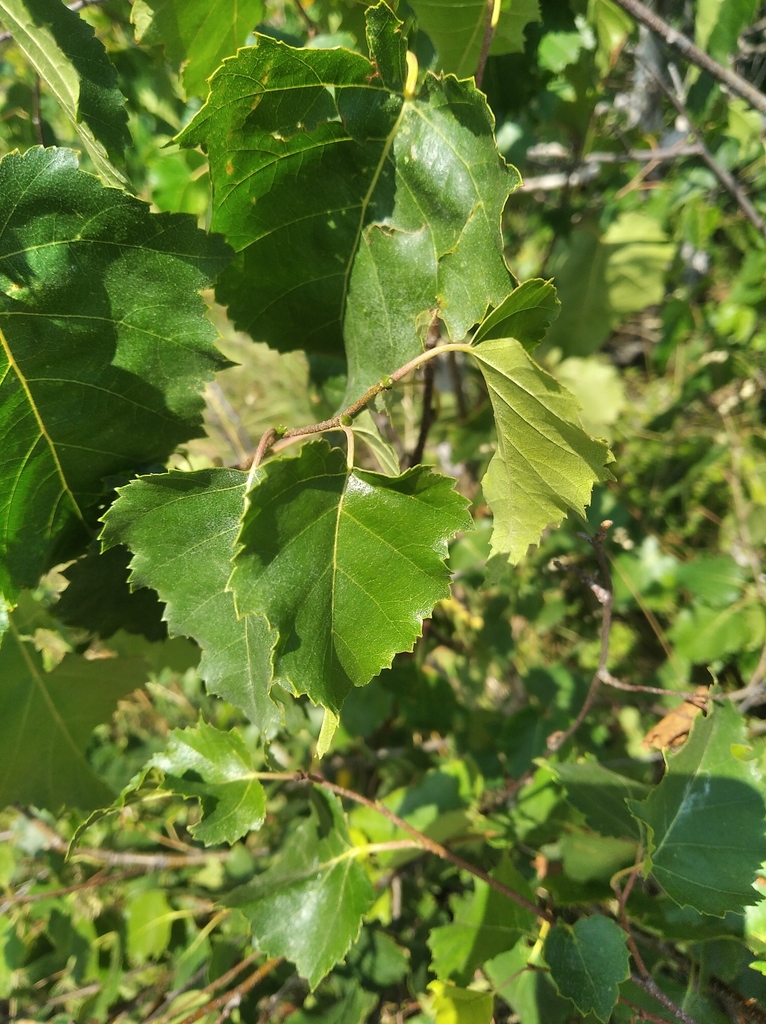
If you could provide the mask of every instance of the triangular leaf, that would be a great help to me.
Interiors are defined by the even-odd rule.
[[[166,750],[154,756],[150,764],[166,774],[165,786],[175,792],[201,798],[204,815],[204,821],[190,827],[191,834],[206,845],[225,843],[232,844],[249,832],[260,828],[265,818],[265,795],[262,785],[254,775],[253,756],[240,734],[235,731],[223,732],[202,721],[197,727],[171,731]],[[185,774],[191,772],[202,778],[202,783],[184,780]],[[211,800],[215,803],[214,809],[208,808]]]
[[[110,162],[110,157],[120,156],[130,141],[123,95],[117,86],[117,76],[104,48],[91,26],[65,4],[48,0],[0,0],[0,18],[21,50],[69,117],[104,184],[122,187],[126,181]]]
[[[530,354],[543,339],[549,326],[559,314],[560,304],[552,283],[541,279],[531,279],[524,282],[505,298],[502,303],[483,320],[473,337],[473,344],[495,338],[515,338]]]
[[[533,914],[494,891],[483,881],[475,880],[473,893],[459,897],[453,905],[454,920],[451,924],[433,929],[427,942],[432,951],[432,969],[440,979],[452,978],[461,984],[470,981],[476,969],[488,960],[513,947],[523,931],[531,931],[536,921]],[[492,876],[533,902],[534,896],[525,880],[505,857],[498,867],[491,872]]]
[[[688,740],[677,754],[666,754],[667,770],[665,777],[645,801],[630,803],[631,811],[648,827],[649,839],[646,866],[674,902],[720,918],[728,911],[740,912],[743,907],[754,904],[759,896],[751,886],[766,856],[764,781],[754,762],[741,760],[732,750],[746,745],[744,719],[729,702],[696,719]]]
[[[42,657],[26,634],[30,626],[24,610],[18,610],[11,618],[0,649],[0,807],[19,802],[58,811],[62,805],[88,810],[111,803],[114,795],[92,770],[84,753],[94,727],[108,719],[116,708],[117,700],[145,683],[148,668],[142,658],[87,660],[79,655],[67,654],[50,674],[44,670]]]
[[[203,145],[209,154],[214,193],[213,228],[224,231],[239,254],[217,289],[237,326],[278,348],[338,353],[345,335],[351,374],[349,393],[355,395],[423,350],[417,316],[437,307],[452,338],[460,338],[506,295],[511,279],[504,262],[500,218],[508,194],[521,182],[517,172],[505,164],[495,147],[492,116],[482,94],[471,84],[427,76],[418,96],[404,96],[405,44],[391,10],[383,3],[367,12],[371,59],[342,49],[295,49],[265,37],[226,62],[213,77],[208,101],[179,139],[185,145]]]
[[[192,216],[150,213],[149,206],[115,189],[104,188],[96,178],[79,170],[73,151],[34,148],[22,156],[13,153],[0,160],[0,438],[4,456],[0,475],[0,590],[11,596],[19,586],[35,586],[43,570],[80,553],[90,535],[102,500],[114,484],[104,478],[130,475],[150,462],[162,462],[178,444],[200,433],[203,385],[225,362],[213,343],[217,334],[207,319],[200,291],[228,261],[228,250],[222,240],[199,231]]]
[[[345,816],[339,801],[333,795],[315,793],[320,812],[301,823],[285,845],[281,857],[270,869],[226,897],[226,905],[240,907],[251,922],[255,946],[270,956],[285,956],[294,963],[299,973],[308,980],[312,988],[342,959],[359,933],[362,917],[373,903],[374,891],[365,869],[358,861],[359,851],[350,842]]]
[[[119,490],[119,496],[105,517],[103,540],[106,547],[123,543],[134,552],[131,581],[154,588],[166,605],[165,617],[171,634],[192,636],[204,650],[199,669],[209,691],[225,698],[244,712],[263,731],[279,722],[279,712],[269,695],[271,683],[271,649],[275,639],[263,618],[255,615],[238,620],[232,595],[225,590],[231,570],[230,561],[243,507],[246,473],[221,469],[186,473],[176,472],[142,478]]]
[[[439,68],[463,78],[471,76],[476,72],[487,24],[488,8],[486,0],[412,0],[411,5],[418,16],[418,24],[429,36],[437,51]],[[524,47],[523,29],[528,23],[540,20],[538,0],[506,0],[502,7],[493,40],[491,53],[521,52]]]
[[[263,14],[263,0],[135,0],[131,10],[131,20],[134,25],[137,42],[149,45],[165,44],[168,57],[176,65],[185,64],[182,79],[187,95],[206,96],[208,87],[207,80],[226,57],[233,55],[255,28]]]
[[[393,659],[394,654],[411,649],[435,603],[448,595],[447,542],[457,531],[471,526],[466,501],[452,489],[455,482],[420,465],[395,478],[356,469],[349,474],[344,453],[322,441],[306,444],[299,457],[266,463],[250,492],[231,581],[239,615],[263,614],[280,635],[275,654],[275,676],[286,678],[296,691],[337,712],[351,687],[364,685]]]
[[[626,934],[614,921],[599,915],[579,919],[573,927],[563,924],[556,925],[546,938],[544,954],[559,993],[572,1001],[582,1014],[594,1013],[599,1020],[606,1022],[618,1000],[620,984],[630,976],[629,958]]]
[[[483,491],[494,516],[492,552],[514,563],[523,557],[531,544],[537,543],[545,526],[559,525],[569,510],[584,515],[594,482],[612,478],[604,466],[611,458],[606,442],[589,438],[579,425],[577,399],[533,361],[518,340],[498,338],[481,342],[471,349],[485,378],[494,410],[498,437],[497,448],[482,483]]]

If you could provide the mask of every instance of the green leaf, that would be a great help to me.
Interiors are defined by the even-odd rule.
[[[612,69],[634,25],[632,17],[611,0],[588,0],[587,19],[595,27],[598,43],[595,58],[596,66],[602,77],[606,77]]]
[[[580,829],[573,828],[561,837],[559,846],[562,857],[565,876],[573,881],[584,883],[601,879],[607,882],[616,871],[634,863],[636,858],[637,843],[633,841],[604,836]]]
[[[481,323],[472,339],[474,344],[494,338],[514,338],[522,344],[526,351],[531,353],[543,339],[550,325],[559,315],[560,303],[556,295],[556,291],[551,282],[540,279],[529,279],[512,291]]]
[[[434,992],[431,1008],[433,1012],[436,1024],[491,1024],[494,1001],[491,993],[457,987],[440,981],[434,981],[429,984],[429,989]]]
[[[603,835],[618,838],[640,839],[640,830],[627,805],[629,799],[637,800],[648,795],[649,787],[611,771],[595,761],[555,764],[552,769],[565,786],[568,802],[584,815],[589,826]]]
[[[559,993],[572,1001],[582,1014],[594,1013],[599,1020],[606,1022],[618,1000],[620,983],[630,977],[629,958],[626,935],[614,921],[599,915],[579,919],[573,927],[560,923],[552,929],[545,942],[544,954]]]
[[[600,348],[613,326],[626,316],[662,301],[665,290],[665,276],[675,250],[657,220],[645,214],[631,212],[620,215],[602,235],[594,224],[587,224],[573,231],[567,243],[557,249],[552,262],[555,282],[563,312],[549,332],[547,345],[561,349],[565,356],[589,354]]]
[[[361,850],[352,846],[341,804],[334,796],[314,791],[315,805],[311,818],[303,821],[288,839],[276,863],[250,883],[233,891],[225,899],[226,905],[240,908],[251,922],[255,946],[270,956],[286,956],[313,988],[345,955],[359,933],[362,918],[373,902],[374,890],[364,868],[357,860]]]
[[[473,893],[458,897],[453,904],[453,923],[432,929],[428,941],[432,954],[431,968],[442,981],[451,977],[464,984],[472,979],[475,969],[488,960],[513,947],[523,932],[531,932],[535,922],[534,915],[495,891],[485,882],[476,879]],[[491,872],[492,876],[534,903],[534,896],[525,880],[505,857],[496,869]]]
[[[401,472],[399,457],[394,447],[383,438],[369,409],[365,409],[353,419],[353,428],[356,439],[363,441],[369,448],[375,457],[382,471],[389,476],[398,476]]]
[[[758,8],[757,0],[700,0],[696,7],[695,30],[695,41],[700,48],[710,53],[716,60],[725,62],[728,56],[737,51],[737,42],[742,30],[751,23]]]
[[[165,786],[175,792],[201,798],[204,815],[203,823],[190,826],[191,834],[207,846],[225,843],[231,845],[244,835],[261,827],[265,816],[265,793],[261,784],[254,776],[253,756],[240,734],[235,731],[223,732],[200,720],[198,727],[171,731],[165,751],[154,756],[150,765],[161,769],[166,775]],[[184,780],[185,773],[193,773],[202,779],[202,783]]]
[[[127,927],[127,951],[132,962],[141,965],[150,960],[159,959],[168,947],[171,935],[172,909],[164,892],[159,889],[151,889],[141,892],[129,900],[125,912]]]
[[[404,97],[405,45],[393,14],[383,3],[367,13],[372,60],[346,50],[296,49],[266,37],[225,63],[212,79],[210,99],[179,138],[183,145],[203,145],[209,155],[214,194],[213,227],[225,233],[239,255],[221,279],[217,293],[238,327],[278,348],[337,354],[345,337],[350,373],[347,396],[356,397],[374,382],[423,350],[418,319],[437,307],[451,337],[459,339],[507,294],[511,279],[504,261],[500,219],[508,195],[521,181],[496,152],[492,116],[484,98],[471,83],[427,76],[417,97]]]
[[[231,569],[232,546],[236,538],[243,507],[246,473],[225,469],[183,473],[178,472],[144,477],[119,490],[119,497],[105,517],[103,540],[105,547],[125,543],[133,552],[131,582],[154,588],[167,606],[165,616],[170,634],[192,636],[204,650],[199,669],[209,691],[222,697],[241,709],[263,732],[280,722],[280,711],[269,696],[271,681],[271,650],[275,639],[263,617],[252,615],[238,620],[232,595],[225,590]]]
[[[697,663],[706,664],[759,642],[763,632],[763,616],[761,607],[737,604],[727,607],[714,609],[698,605],[680,611],[668,634],[673,643],[676,654]]]
[[[136,41],[146,45],[164,44],[169,58],[175,65],[184,65],[182,79],[184,88],[189,95],[202,96],[207,95],[208,79],[225,58],[233,55],[255,28],[263,14],[263,0],[136,0],[131,10],[131,21],[135,28]]]
[[[548,972],[527,968],[534,948],[522,939],[513,949],[496,957],[485,965],[483,971],[496,989],[496,993],[519,1017],[521,1024],[563,1024],[571,1018],[571,1003],[558,995]]]
[[[151,641],[162,641],[168,634],[162,618],[163,608],[155,592],[146,588],[131,590],[128,581],[130,555],[122,545],[101,554],[94,543],[85,556],[66,569],[63,574],[70,582],[55,607],[56,617],[66,624],[80,627],[99,634],[102,639],[107,639],[120,630],[142,635]]]
[[[27,619],[27,601],[11,617],[0,651],[0,807],[15,803],[30,804],[56,811],[63,805],[89,810],[112,802],[113,794],[91,769],[85,753],[93,729],[112,715],[119,699],[143,684],[147,674],[145,662],[140,658],[87,660],[79,655],[67,654],[51,673],[45,672],[41,655],[35,648],[26,632],[35,625]]]
[[[296,693],[303,693],[337,713],[351,687],[364,685],[402,651],[411,650],[424,621],[438,600],[448,596],[447,541],[459,530],[471,526],[465,499],[453,491],[454,481],[419,465],[395,478],[356,469],[349,473],[344,453],[320,441],[305,445],[298,458],[273,460],[261,469],[249,493],[230,584],[240,616],[263,615],[279,634],[274,661],[275,677],[287,679]]]
[[[757,901],[757,893],[751,886],[766,856],[764,783],[755,763],[741,760],[734,751],[746,744],[744,720],[731,704],[726,703],[695,719],[689,738],[677,754],[666,754],[667,770],[662,781],[644,802],[630,804],[632,812],[647,826],[649,839],[646,866],[674,902],[720,918],[728,911],[738,912]]]
[[[486,30],[488,9],[486,0],[412,0],[411,6],[418,16],[418,27],[428,34],[437,52],[439,69],[465,78],[475,74]],[[501,9],[500,18],[495,31],[490,52],[494,54],[524,51],[523,31],[527,23],[541,21],[537,0],[506,0]]]
[[[591,438],[579,426],[578,405],[573,396],[532,360],[520,342],[511,338],[484,340],[471,348],[486,381],[495,415],[498,439],[497,448],[482,483],[484,494],[494,516],[492,552],[515,564],[524,556],[530,544],[537,543],[544,528],[549,525],[559,525],[569,510],[583,516],[594,482],[610,479],[612,475],[604,467],[612,458],[605,443]]]
[[[0,20],[10,32],[15,42],[71,120],[98,173],[106,184],[121,187],[127,183],[109,159],[122,156],[125,146],[130,144],[124,98],[117,85],[117,77],[102,43],[97,39],[91,26],[65,4],[48,0],[0,0]]]
[[[151,214],[148,206],[79,170],[73,151],[34,148],[22,156],[13,153],[0,160],[0,482],[0,588],[10,597],[22,586],[35,586],[43,570],[79,554],[91,535],[100,504],[118,476],[125,478],[150,462],[162,462],[178,444],[200,433],[203,385],[225,361],[213,344],[216,335],[199,292],[226,265],[229,251],[221,239],[204,235],[188,215]]]

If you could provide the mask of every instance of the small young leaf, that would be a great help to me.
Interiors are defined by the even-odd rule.
[[[123,543],[133,551],[131,582],[156,589],[166,606],[165,616],[170,634],[192,636],[204,650],[199,669],[209,691],[219,695],[241,709],[262,731],[277,724],[282,716],[269,695],[272,680],[271,651],[275,639],[263,617],[254,615],[237,619],[232,595],[225,590],[231,567],[232,546],[236,538],[244,499],[246,473],[221,469],[186,473],[176,472],[140,478],[119,491],[119,497],[104,518],[103,543],[106,548]]]
[[[491,1024],[494,1001],[491,993],[457,987],[440,981],[434,981],[427,986],[434,994],[432,1007],[435,1017],[435,1024]]]
[[[626,935],[614,921],[599,915],[579,919],[573,927],[563,924],[556,925],[546,938],[544,954],[559,993],[572,1001],[582,1014],[594,1013],[599,1020],[606,1022],[618,1000],[620,984],[630,976],[629,958]]]
[[[533,914],[494,891],[484,881],[476,880],[473,893],[459,897],[453,904],[454,921],[450,924],[432,929],[427,943],[432,951],[432,969],[441,980],[452,978],[459,983],[467,983],[473,976],[475,969],[486,961],[511,948],[518,940],[522,932],[531,931],[535,920]],[[533,902],[534,897],[526,881],[505,857],[498,867],[491,872],[492,876]]]
[[[731,703],[716,706],[704,717],[698,716],[687,741],[677,754],[666,754],[667,770],[662,781],[645,801],[630,803],[631,811],[647,826],[649,838],[646,866],[674,902],[722,918],[727,911],[741,912],[743,907],[754,904],[759,896],[751,886],[766,855],[764,780],[754,762],[741,760],[732,753],[732,746],[746,743],[744,720]]]
[[[184,795],[201,797],[204,816],[202,823],[190,826],[191,834],[206,845],[227,843],[231,845],[244,835],[261,827],[265,816],[265,795],[262,785],[253,775],[253,756],[237,731],[223,732],[202,721],[197,727],[174,731],[169,734],[167,750],[153,757],[150,764],[166,773],[165,787]],[[183,776],[191,771],[203,779],[202,783],[185,780]],[[216,806],[211,812],[208,808],[211,797]]]
[[[131,12],[131,20],[135,27],[136,41],[148,45],[165,44],[168,57],[176,65],[184,65],[182,79],[187,95],[206,96],[208,87],[207,80],[226,57],[233,56],[262,18],[264,0],[135,0]]]
[[[32,643],[22,638],[29,631],[21,607],[11,618],[0,647],[0,758],[0,808],[16,802],[44,807],[56,812],[63,805],[88,810],[111,803],[114,794],[97,777],[89,766],[85,751],[93,729],[113,713],[119,699],[143,684],[147,675],[147,666],[141,658],[87,660],[79,655],[67,654],[50,674],[44,670],[42,658]]]
[[[249,494],[230,583],[240,616],[263,615],[279,634],[274,663],[275,676],[286,678],[297,693],[303,693],[337,713],[351,686],[363,686],[400,652],[411,649],[435,603],[448,595],[447,542],[458,530],[471,526],[465,500],[453,490],[453,481],[419,465],[394,478],[360,470],[348,471],[344,452],[320,441],[305,445],[299,457],[267,463]]]
[[[226,905],[240,908],[251,921],[255,945],[269,956],[286,956],[313,988],[344,956],[359,933],[362,917],[373,903],[374,891],[365,869],[358,861],[358,852],[350,842],[345,816],[339,801],[333,795],[315,792],[320,814],[315,807],[310,819],[303,821],[286,843],[281,856],[273,866],[250,883],[235,890],[226,897]]]
[[[483,490],[494,516],[492,552],[514,563],[524,556],[530,544],[537,543],[544,528],[549,525],[558,525],[570,509],[583,516],[594,483],[612,478],[605,465],[612,459],[606,443],[589,437],[579,425],[578,404],[573,396],[535,363],[518,340],[497,338],[481,342],[471,349],[486,380],[495,415],[498,440],[497,449],[482,483]]]
[[[524,282],[505,298],[502,303],[483,320],[473,337],[473,344],[495,338],[514,338],[522,344],[526,351],[531,353],[543,339],[550,324],[557,318],[560,308],[560,303],[556,295],[556,290],[550,282],[539,279],[531,279]]]
[[[227,363],[213,344],[216,335],[199,292],[228,262],[229,250],[220,238],[203,234],[189,215],[151,214],[150,207],[79,170],[73,151],[33,148],[22,156],[13,152],[0,161],[0,446],[0,590],[11,598],[21,586],[36,586],[41,573],[53,564],[79,555],[92,533],[100,503],[113,486],[115,475],[124,479],[152,462],[163,462],[178,444],[200,433],[203,383]]]
[[[40,0],[0,0],[0,20],[10,32],[14,40],[70,119],[104,184],[121,187],[126,181],[110,162],[110,156],[120,156],[130,142],[123,96],[118,87],[116,73],[100,40],[96,38],[92,27],[65,4]]]

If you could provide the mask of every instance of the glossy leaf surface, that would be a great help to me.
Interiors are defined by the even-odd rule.
[[[273,866],[246,885],[232,892],[226,899],[227,905],[239,907],[251,922],[255,944],[271,956],[286,956],[313,988],[347,952],[350,945],[358,936],[362,918],[372,903],[374,890],[365,870],[358,860],[359,852],[351,844],[342,807],[334,796],[315,792],[313,815],[301,823],[285,845],[281,856]]]
[[[95,167],[105,184],[122,187],[126,181],[109,160],[120,156],[130,142],[123,96],[118,87],[116,73],[101,42],[80,15],[63,4],[41,0],[0,0],[0,20],[70,119]]]
[[[288,679],[293,688],[337,712],[351,686],[362,686],[391,662],[395,653],[411,649],[422,628],[422,622],[439,599],[448,596],[447,542],[458,530],[470,527],[465,499],[453,491],[453,481],[419,465],[395,478],[356,469],[349,474],[344,453],[320,441],[305,445],[299,457],[276,460],[262,467],[249,493],[231,583],[240,616],[263,615],[280,636],[275,653],[275,676]]]
[[[197,727],[172,731],[166,750],[152,758],[151,764],[166,773],[166,787],[185,796],[200,796],[204,815],[203,821],[190,827],[191,834],[206,845],[232,844],[245,835],[262,827],[265,815],[265,795],[262,785],[254,775],[253,757],[241,735],[235,731],[223,732],[202,721]],[[183,779],[187,773],[198,776],[202,782]]]
[[[182,80],[185,90],[189,95],[206,96],[208,87],[207,80],[226,57],[232,56],[255,28],[263,13],[263,0],[136,0],[131,11],[137,41],[149,45],[164,44],[169,58],[175,65],[184,65]]]
[[[280,721],[279,710],[270,698],[272,636],[264,619],[258,615],[237,619],[232,595],[225,590],[231,569],[230,561],[243,507],[246,474],[224,469],[184,473],[177,472],[142,478],[121,489],[119,498],[106,516],[103,536],[105,545],[124,544],[133,551],[132,580],[139,585],[154,588],[166,605],[165,617],[171,634],[193,637],[204,650],[199,670],[209,689],[238,707],[263,731]]]
[[[691,906],[702,913],[722,917],[728,911],[742,912],[743,907],[755,903],[758,895],[751,886],[766,855],[766,840],[763,824],[766,807],[762,777],[755,764],[741,759],[736,752],[746,750],[743,720],[734,707],[727,703],[696,719],[688,740],[677,754],[666,754],[667,770],[663,780],[645,801],[631,803],[631,811],[648,826],[648,848],[646,866],[672,899],[681,906]]]
[[[177,444],[199,433],[203,403],[200,392],[205,381],[225,362],[213,343],[216,336],[198,291],[228,262],[228,250],[222,240],[199,232],[191,216],[150,214],[148,206],[80,171],[72,151],[34,148],[22,156],[11,154],[0,161],[0,589],[10,595],[21,585],[35,586],[42,570],[79,553],[92,530],[100,500],[111,488],[104,478],[129,475],[150,462],[164,460]]]
[[[145,682],[148,668],[142,658],[111,658],[90,660],[68,653],[52,672],[45,671],[41,654],[35,649],[23,611],[19,610],[12,616],[0,649],[0,808],[15,803],[30,804],[56,811],[64,804],[86,810],[110,804],[113,794],[91,769],[85,753],[93,729],[109,718],[116,708],[117,701]]]
[[[390,9],[381,3],[367,13],[371,60],[346,50],[297,50],[265,37],[224,64],[212,80],[209,100],[180,138],[183,144],[204,146],[209,155],[214,192],[213,227],[224,232],[239,254],[217,291],[238,326],[277,348],[339,353],[345,336],[351,375],[348,393],[356,395],[423,349],[417,318],[438,307],[451,336],[458,339],[507,294],[511,280],[503,259],[500,218],[507,196],[521,180],[496,152],[492,119],[484,98],[471,84],[427,76],[418,96],[404,96],[406,47]]]
[[[594,915],[577,921],[573,928],[565,924],[558,924],[550,932],[545,943],[544,954],[559,993],[572,1001],[582,1014],[593,1013],[600,1021],[607,1022],[617,1002],[620,984],[630,976],[629,957],[625,933],[615,922],[601,915]]]
[[[609,479],[611,475],[604,465],[611,459],[606,443],[589,437],[579,424],[579,407],[575,398],[532,360],[521,343],[512,338],[483,340],[471,349],[485,378],[494,410],[497,429],[497,448],[482,483],[483,490],[494,516],[492,552],[514,563],[524,556],[530,544],[536,544],[545,526],[559,525],[569,510],[583,516],[594,482]]]

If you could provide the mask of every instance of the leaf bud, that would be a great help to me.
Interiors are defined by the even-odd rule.
[[[339,421],[341,426],[348,427],[352,425],[353,420],[351,415],[345,413],[340,416]]]
[[[381,378],[380,383],[380,387],[385,390],[390,390],[394,385],[394,380],[391,376],[387,375]]]

